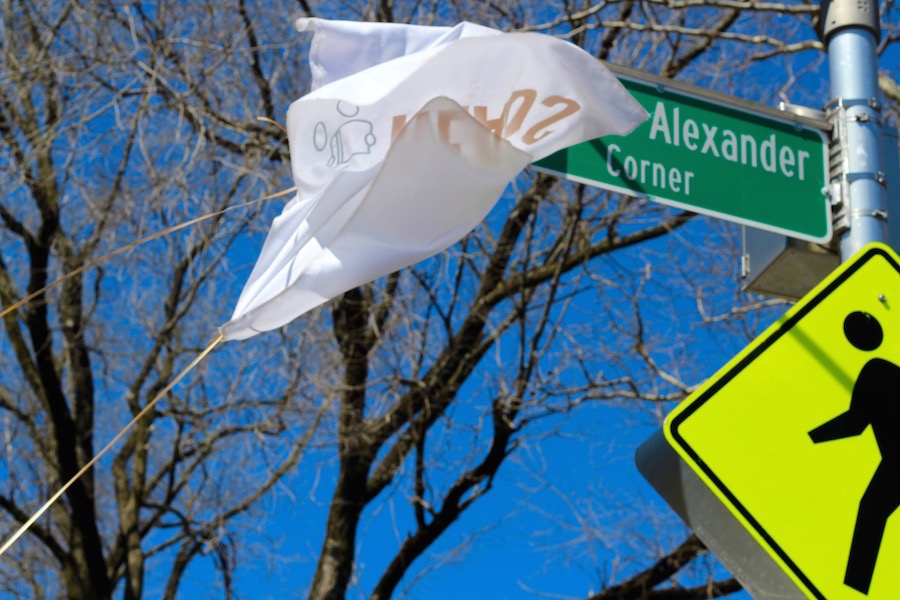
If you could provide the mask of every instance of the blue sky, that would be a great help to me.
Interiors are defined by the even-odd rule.
[[[671,551],[689,532],[637,472],[633,461],[634,449],[659,426],[659,417],[671,408],[598,404],[546,423],[546,430],[557,429],[560,434],[530,443],[501,469],[493,492],[469,511],[410,569],[396,597],[419,598],[582,598],[650,565],[655,552]],[[237,572],[237,593],[243,598],[278,598],[302,593],[312,578],[335,475],[333,456],[327,450],[311,454],[283,489],[264,502],[258,516],[241,524],[252,540]],[[737,227],[698,220],[681,232],[685,248],[651,244],[625,259],[631,264],[609,265],[610,269],[638,270],[648,265],[659,272],[650,291],[665,308],[649,302],[644,306],[662,336],[670,336],[675,352],[693,356],[696,381],[710,375],[749,340],[732,331],[700,330],[693,297],[673,295],[666,277],[679,275],[672,252],[678,261],[693,240],[739,235]],[[408,503],[401,488],[386,492],[364,515],[358,539],[358,579],[348,597],[366,597],[409,527]],[[812,53],[790,62],[791,88],[782,86],[777,62],[730,76],[735,83],[760,76],[760,70],[773,74],[770,105],[781,99],[811,105],[824,94],[821,55]],[[208,561],[194,563],[183,597],[193,597],[214,578]],[[719,579],[728,574],[708,556],[695,567],[688,583],[702,583],[710,570]],[[588,315],[607,299],[589,291],[579,297],[576,309]],[[732,294],[735,280],[719,281],[707,280],[711,296]],[[780,315],[779,309],[767,311],[756,325],[756,332]],[[671,320],[673,307],[684,321]],[[464,405],[457,408],[460,419],[467,409]],[[741,599],[750,597],[743,593],[732,596]],[[738,266],[731,263],[733,277]],[[699,281],[707,274],[695,273]]]
[[[654,555],[674,549],[689,532],[634,468],[634,449],[659,426],[659,417],[669,409],[601,402],[543,423],[537,434],[556,433],[550,437],[528,441],[501,469],[493,491],[466,513],[410,571],[400,587],[408,598],[582,598],[649,566]],[[336,472],[333,453],[328,448],[308,454],[298,471],[250,516],[236,523],[250,538],[236,574],[236,590],[242,598],[281,598],[305,589],[312,578]],[[639,270],[650,264],[656,273],[647,289],[646,318],[662,324],[658,330],[676,345],[675,352],[698,357],[697,377],[707,376],[747,341],[721,332],[696,330],[695,299],[674,288],[670,278],[679,267],[670,261],[671,240],[649,245],[635,256],[607,265],[611,273]],[[409,528],[409,509],[403,488],[386,492],[365,514],[357,542],[359,580],[347,597],[366,597]],[[587,289],[571,311],[572,327],[578,327],[598,316],[609,297]],[[217,579],[208,560],[197,560],[187,578],[183,596],[188,599]],[[735,227],[697,220],[683,234],[687,240],[735,234]],[[463,395],[452,416],[459,421],[477,417],[478,411],[468,403],[479,401]],[[694,580],[702,584],[709,568],[721,579],[728,575],[708,557],[697,566]],[[719,256],[720,269],[730,270],[731,257]],[[710,293],[711,306],[726,304]],[[672,321],[672,309],[686,318]]]
[[[674,548],[688,533],[679,520],[636,471],[633,458],[635,448],[657,429],[671,405],[656,406],[622,402],[589,403],[567,414],[547,418],[524,439],[521,447],[501,469],[492,492],[465,514],[409,571],[396,596],[411,598],[582,598],[649,566],[655,557]],[[752,317],[745,330],[739,326],[707,328],[699,322],[697,289],[702,290],[704,306],[713,316],[729,311],[739,293],[737,257],[728,250],[739,236],[737,227],[699,218],[675,234],[619,256],[598,261],[595,280],[586,280],[562,321],[580,340],[589,340],[586,363],[599,366],[619,341],[627,349],[627,337],[621,332],[608,333],[610,323],[627,325],[640,276],[648,278],[638,304],[652,330],[655,356],[676,367],[684,381],[698,382],[712,374],[750,340],[747,334],[759,331],[782,313],[779,307]],[[312,578],[336,475],[334,448],[328,444],[310,449],[301,466],[254,509],[231,523],[245,538],[237,555],[236,590],[240,598],[277,598],[302,595]],[[774,104],[779,98],[816,106],[825,96],[821,54],[805,53],[789,61],[780,59],[736,72],[693,71],[698,83],[745,92],[753,81],[754,100]],[[366,597],[410,527],[409,491],[398,484],[381,495],[365,513],[358,537],[357,579],[347,597]],[[462,436],[449,426],[431,439],[455,459],[470,454],[478,437],[479,408],[496,392],[488,367],[484,376],[462,392],[451,419],[469,428]],[[220,597],[219,579],[209,554],[192,562],[180,597]],[[230,262],[234,297],[253,262],[261,237],[240,239]],[[710,571],[719,579],[728,575],[708,556],[692,569],[685,583],[703,583]],[[639,361],[616,356],[610,371],[634,369],[647,383],[653,380]],[[487,221],[493,227],[508,213],[513,198],[508,194]],[[501,346],[491,358],[501,364],[514,361],[514,350]],[[148,571],[147,594],[153,596],[165,584]],[[254,348],[282,343],[277,334],[263,334]],[[278,213],[275,202],[267,208],[267,219]],[[292,335],[305,326],[303,320],[288,330]],[[115,424],[103,423],[99,431],[105,435]],[[118,399],[120,390],[108,389],[109,397]],[[103,285],[122,285],[110,276]],[[233,346],[235,355],[250,346]],[[141,259],[152,264],[152,251]],[[575,376],[563,371],[562,381]]]

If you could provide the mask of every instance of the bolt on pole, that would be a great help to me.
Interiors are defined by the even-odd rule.
[[[832,100],[828,106],[828,113],[834,127],[831,182],[830,186],[835,209],[835,231],[840,234],[841,260],[846,260],[869,242],[887,242],[887,207],[885,181],[881,153],[881,104],[879,98],[876,48],[881,34],[877,0],[822,0],[819,34],[828,51]]]

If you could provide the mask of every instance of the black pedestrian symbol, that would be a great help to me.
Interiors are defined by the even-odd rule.
[[[880,358],[872,358],[863,367],[853,387],[849,410],[808,432],[812,442],[818,443],[860,435],[870,424],[881,455],[881,461],[860,502],[844,580],[844,584],[867,595],[869,591],[887,520],[900,504],[900,398],[895,397],[900,389],[900,366]],[[873,315],[856,311],[847,316],[844,322],[844,333],[850,343],[861,351],[872,351],[879,347],[883,339],[882,327]]]

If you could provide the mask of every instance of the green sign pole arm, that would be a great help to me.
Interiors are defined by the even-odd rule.
[[[841,259],[846,260],[866,244],[872,242],[887,242],[887,216],[885,182],[881,156],[881,114],[878,96],[876,44],[881,36],[877,0],[823,0],[821,8],[820,35],[828,50],[832,99],[829,107],[834,125],[834,134],[841,148],[839,169],[832,169],[832,188],[839,196],[839,211],[836,217],[836,231],[841,233]]]

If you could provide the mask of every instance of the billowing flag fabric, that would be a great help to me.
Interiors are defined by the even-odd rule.
[[[328,20],[316,18],[300,18],[294,24],[298,31],[315,33],[310,48],[309,57],[313,91],[321,86],[390,60],[438,46],[466,37],[473,37],[504,34],[497,30],[466,22],[453,27],[424,26],[389,23],[366,23]]]
[[[343,292],[443,251],[470,231],[489,213],[509,181],[529,163],[570,145],[607,134],[626,134],[648,116],[606,68],[578,47],[549,36],[531,33],[505,34],[467,23],[451,28],[302,20],[297,29],[315,31],[310,56],[314,90],[291,105],[287,117],[292,173],[299,192],[274,221],[259,258],[238,301],[232,320],[219,329],[226,339],[243,339],[281,326]]]

